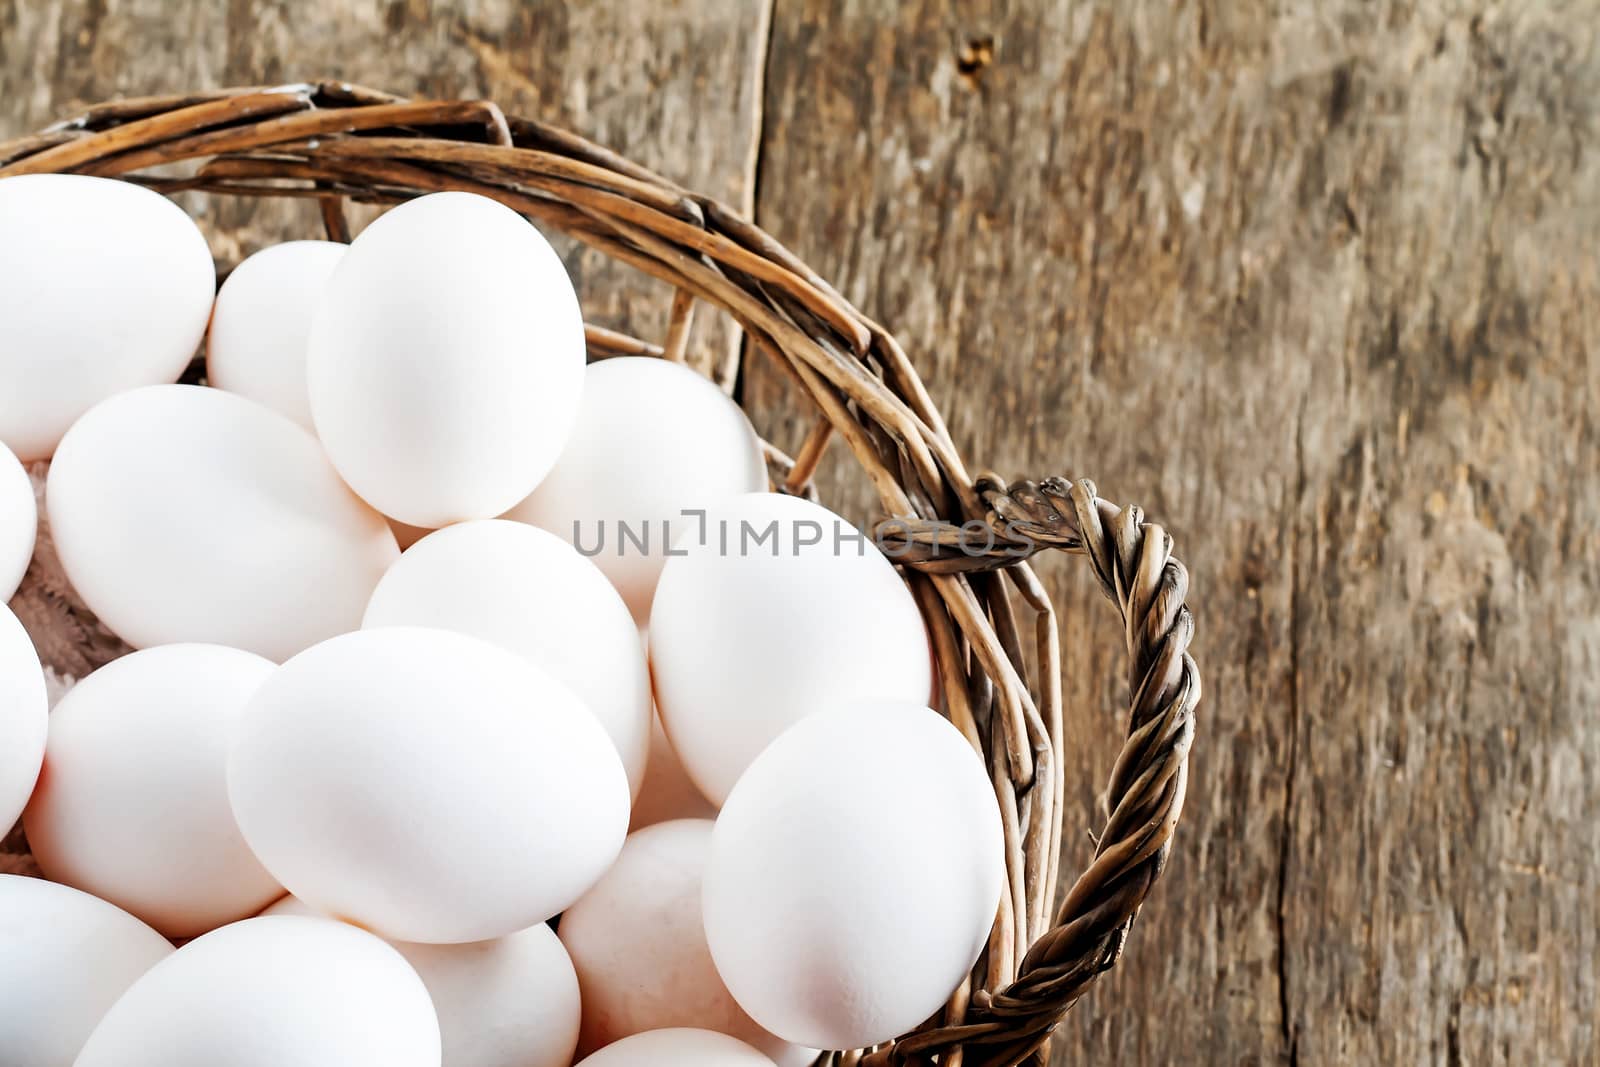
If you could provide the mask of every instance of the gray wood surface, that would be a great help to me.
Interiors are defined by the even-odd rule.
[[[1599,377],[1590,354],[1600,339],[1600,9],[1593,3],[1043,1],[1026,5],[847,1],[423,4],[0,0],[0,136],[26,130],[93,98],[203,85],[335,75],[412,93],[485,94],[591,134],[673,177],[754,207],[758,220],[907,343],[971,461],[1011,476],[1092,475],[1108,498],[1141,504],[1172,531],[1191,570],[1206,694],[1180,845],[1118,971],[1073,1012],[1057,1044],[1060,1063],[1599,1063],[1600,759]],[[1123,703],[1113,619],[1080,566],[1062,559],[1043,568],[1062,605],[1072,779],[1065,871],[1082,866]],[[574,253],[590,317],[652,337],[664,333],[666,293]],[[311,223],[289,208],[221,205],[213,215],[214,248],[225,259]],[[785,384],[753,361],[740,388],[762,431],[793,449],[804,426]],[[858,519],[871,516],[870,497],[837,448],[824,466],[824,498]],[[734,336],[701,320],[695,342],[709,359]]]

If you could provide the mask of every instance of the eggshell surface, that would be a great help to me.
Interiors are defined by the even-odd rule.
[[[664,822],[629,835],[616,862],[590,891],[563,914],[559,932],[578,974],[583,1010],[580,1055],[634,1034],[672,1027],[706,1029],[735,1036],[780,1062],[787,1053],[797,1063],[810,1063],[816,1052],[797,1049],[763,1031],[735,1002],[715,969],[705,938],[701,905],[701,880],[711,847],[713,822],[701,818]]]
[[[311,409],[318,432],[338,470],[357,493],[385,514],[410,525],[435,528],[457,521],[498,516],[531,492],[555,462],[576,419],[586,354],[583,323],[575,293],[558,256],[533,225],[494,200],[468,193],[446,191],[412,200],[382,215],[357,237],[330,279],[311,328],[307,369]]]
[[[620,598],[596,567],[554,534],[519,523],[497,519],[461,523],[427,535],[404,553],[379,582],[365,614],[363,628],[397,625],[430,626],[477,636],[526,657],[575,691],[611,738],[630,780],[630,792],[636,792],[644,775],[652,708],[648,670],[635,627]]]
[[[44,674],[34,645],[20,622],[7,606],[0,604],[0,837],[7,833],[20,816],[36,784],[45,751],[48,727],[48,700]]]
[[[545,528],[580,547],[614,584],[640,624],[648,619],[651,601],[673,537],[696,521],[683,512],[702,509],[728,496],[766,490],[767,473],[758,438],[742,410],[712,382],[686,366],[652,357],[616,357],[593,363],[587,369],[577,423],[555,467],[532,494],[507,516]]]
[[[126,991],[92,1033],[73,1067],[441,1067],[440,1033],[432,1005],[421,980],[398,952],[375,936],[343,924],[302,917],[274,916],[242,920],[196,939],[150,969]]]
[[[79,175],[42,174],[0,178],[0,324],[0,440],[24,462],[48,458],[70,425],[97,402],[127,389],[176,380],[193,356],[205,330],[215,289],[214,265],[204,237],[183,210],[156,192],[127,182]]]
[[[690,777],[713,803],[722,803],[746,766],[783,730],[817,709],[851,698],[927,702],[932,682],[931,657],[925,630],[912,595],[883,554],[852,526],[823,507],[799,498],[759,492],[733,498],[709,509],[703,530],[686,531],[665,565],[650,618],[650,655],[657,705],[665,731]]]
[[[571,690],[525,658],[475,637],[425,628],[389,627],[336,636],[289,661],[260,688],[242,715],[228,769],[230,798],[244,838],[281,884],[317,911],[354,922],[392,940],[453,943],[501,937],[545,920],[571,904],[605,871],[620,849],[628,817],[627,779],[609,738]]]
[[[0,1055],[7,1067],[69,1067],[100,1019],[135,980],[172,952],[172,945],[143,923],[106,902],[72,888],[29,877],[0,874]]]
[[[1003,835],[997,804],[982,762],[962,734],[934,711],[916,705],[875,702],[818,712],[788,730],[755,760],[730,795],[717,820],[703,886],[704,927],[716,968],[742,1008],[768,1030],[792,1042],[827,1049],[866,1047],[909,1031],[937,1011],[976,961],[993,924],[1005,876]]]
[[[283,891],[246,846],[231,812],[226,785],[226,765],[232,731],[248,700],[275,669],[270,661],[250,653],[215,645],[168,645],[133,653],[101,667],[68,691],[50,715],[45,772],[23,820],[35,859],[48,877],[91,893],[121,907],[171,938],[187,938],[254,914]]]
[[[632,1036],[598,1051],[580,1061],[581,1067],[774,1067],[771,1060],[746,1044],[726,1035],[704,1030],[676,1028],[653,1031]]]
[[[541,923],[498,939],[457,945],[430,945],[402,942],[391,943],[417,972],[431,996],[438,1018],[446,1067],[570,1067],[579,1028],[579,988],[569,957],[552,929]],[[292,895],[270,906],[263,914],[318,915]]]
[[[78,421],[63,440],[47,476],[46,507],[55,545],[66,575],[85,602],[107,626],[134,647],[190,642],[223,644],[280,661],[326,637],[357,628],[374,585],[399,552],[386,523],[342,483],[311,434],[265,406],[221,390],[170,384],[134,390],[105,401]]]
[[[32,484],[24,467],[12,452],[0,441],[0,604],[4,604],[15,594],[30,563],[36,539],[38,514]]]
[[[330,276],[348,247],[338,242],[302,240],[265,247],[239,263],[218,291],[207,337],[207,379],[210,385],[256,400],[314,433],[306,384],[306,353],[311,321]]]

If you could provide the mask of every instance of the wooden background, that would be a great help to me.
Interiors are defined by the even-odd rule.
[[[414,94],[479,95],[574,127],[677,179],[740,203],[868,312],[896,329],[925,373],[969,459],[1009,475],[1090,474],[1110,499],[1141,504],[1173,532],[1191,569],[1206,692],[1181,843],[1118,971],[1071,1014],[1058,1045],[1061,1063],[1596,1063],[1600,892],[1600,581],[1596,342],[1600,340],[1600,12],[1594,3],[1347,0],[1043,0],[1025,5],[823,0],[542,3],[339,0],[0,0],[0,138],[26,131],[93,99],[194,87],[336,76]],[[1044,568],[1063,605],[1074,804],[1065,869],[1081,867],[1122,704],[1111,612],[1071,560]],[[591,319],[651,337],[664,331],[666,294],[577,252],[570,257]],[[226,261],[291,232],[312,235],[311,220],[291,207],[220,204],[210,217],[215,252]],[[740,385],[760,429],[792,448],[797,425],[781,384],[752,364]],[[823,481],[834,506],[864,519],[870,498],[837,449]],[[737,343],[728,329],[700,322],[694,344],[707,359]]]

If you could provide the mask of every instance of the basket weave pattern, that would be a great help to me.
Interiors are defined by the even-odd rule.
[[[1183,803],[1200,679],[1188,648],[1193,632],[1186,571],[1163,528],[1100,498],[1089,480],[1006,483],[990,473],[970,476],[928,394],[899,344],[771,237],[716,200],[695,194],[571,133],[504,113],[486,101],[414,101],[337,82],[229,90],[109,103],[0,147],[0,175],[70,172],[127,178],[159,190],[316,199],[330,239],[349,240],[344,202],[388,204],[438,190],[481,193],[675,287],[667,335],[659,345],[593,326],[586,328],[591,357],[634,353],[683,360],[690,321],[698,302],[722,310],[818,409],[814,426],[790,455],[766,446],[780,490],[815,496],[812,475],[832,437],[841,438],[869,476],[887,516],[877,538],[904,569],[933,639],[946,710],[989,766],[1005,830],[1009,881],[984,956],[942,1012],[916,1031],[878,1049],[826,1054],[821,1062],[840,1065],[965,1064],[969,1067],[1045,1063],[1050,1031],[1090,984],[1117,961],[1135,917],[1164,866]],[[1107,786],[1094,860],[1056,903],[1064,794],[1059,638],[1053,608],[1026,558],[1051,547],[1084,557],[1119,614],[1128,658],[1129,728]],[[1031,656],[1024,652],[1023,607],[1033,620]],[[176,178],[171,163],[198,162]]]

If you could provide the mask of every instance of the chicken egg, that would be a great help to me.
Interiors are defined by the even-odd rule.
[[[228,802],[226,764],[232,731],[244,706],[275,668],[271,662],[251,653],[215,645],[177,644],[135,652],[101,667],[69,690],[50,714],[44,773],[23,818],[34,857],[48,878],[88,891],[132,913],[168,937],[187,938],[254,914],[283,891],[244,844]]]
[[[338,242],[303,240],[283,243],[260,250],[239,263],[218,291],[207,337],[207,379],[210,385],[256,400],[314,432],[306,384],[306,350],[311,320],[329,278],[348,247]]]
[[[506,516],[540,526],[579,546],[614,584],[640,624],[648,619],[651,601],[674,534],[695,522],[685,511],[696,511],[731,495],[766,490],[767,473],[758,438],[742,410],[712,382],[684,365],[649,357],[616,357],[592,364],[587,368],[577,422],[558,462],[533,493]]]
[[[35,878],[0,874],[0,1061],[8,1067],[69,1067],[101,1018],[136,979],[173,952],[172,945],[139,920],[104,901],[75,889]]]
[[[927,707],[879,701],[818,711],[787,730],[757,757],[734,788],[717,819],[703,883],[704,928],[716,969],[741,1007],[770,1032],[795,1043],[836,1051],[870,1046],[909,1031],[936,1012],[973,967],[993,926],[1005,877],[1003,833],[994,794],[982,761],[960,731]]]
[[[48,697],[42,666],[32,641],[20,622],[7,606],[0,604],[0,837],[4,836],[17,821],[35,788],[45,751],[48,728]]]
[[[684,532],[663,570],[650,621],[650,655],[657,705],[667,735],[691,778],[714,804],[724,800],[746,765],[785,729],[816,709],[847,699],[929,700],[932,681],[931,655],[925,629],[911,593],[882,553],[843,519],[806,499],[758,492],[731,498],[708,509],[703,527]]]
[[[541,923],[494,940],[448,945],[390,942],[417,972],[432,998],[440,1026],[444,1067],[570,1067],[578,1035],[580,1013],[578,984],[567,952],[548,925]],[[262,914],[317,916],[315,911],[291,895],[268,907]]]
[[[435,627],[478,636],[524,656],[573,689],[609,735],[628,775],[631,793],[636,793],[644,774],[651,718],[650,684],[644,654],[627,608],[599,570],[563,540],[541,529],[502,520],[480,520],[454,525],[425,536],[391,565],[372,595],[362,627],[403,625]]]
[[[37,508],[32,484],[25,468],[4,443],[0,441],[0,604],[8,602],[19,586],[31,560],[37,533]]]
[[[78,421],[63,439],[48,473],[45,501],[51,532],[64,571],[85,603],[113,632],[135,647],[188,642],[224,644],[280,661],[318,641],[358,627],[370,593],[399,550],[385,522],[345,487],[310,433],[260,404],[221,390],[166,384],[134,390],[104,401]]]
[[[0,178],[0,321],[6,325],[0,341],[0,440],[25,463],[49,457],[70,425],[98,401],[134,387],[175,381],[192,358],[206,327],[215,289],[215,270],[204,236],[181,208],[157,193],[129,182],[77,175],[45,174]]]
[[[332,275],[313,320],[307,354],[308,389],[314,422],[334,464],[354,490],[384,514],[411,525],[432,528],[463,520],[498,516],[531,492],[555,462],[576,419],[586,356],[584,328],[575,293],[558,256],[533,225],[497,201],[465,192],[443,192],[408,201],[379,218],[357,237]]]
[[[710,1031],[684,1028],[651,1031],[631,1036],[596,1052],[581,1061],[579,1067],[774,1067],[771,1060],[746,1044],[726,1035]]]
[[[576,900],[612,863],[624,839],[629,799],[626,775],[607,735],[571,689],[525,658],[476,637],[436,629],[387,627],[341,635],[286,662],[257,692],[240,719],[228,768],[229,793],[243,837],[280,883],[319,912],[356,923],[392,940],[451,943],[497,938],[550,918]]]
[[[590,1052],[638,1032],[688,1026],[728,1034],[746,1042],[785,1067],[802,1067],[815,1059],[815,1050],[797,1048],[766,1033],[735,1002],[715,969],[705,938],[701,905],[701,880],[710,851],[713,823],[702,818],[663,822],[629,835],[613,867],[575,904],[563,914],[559,932],[579,977],[583,1017],[578,1053]]]
[[[153,966],[122,995],[94,1030],[72,1067],[441,1067],[440,1032],[430,998],[418,976],[401,955],[376,936],[343,924],[292,915],[245,919],[203,935]]]

